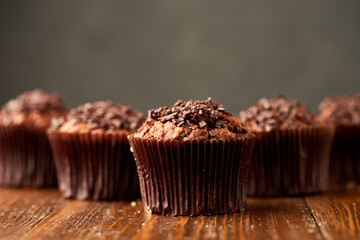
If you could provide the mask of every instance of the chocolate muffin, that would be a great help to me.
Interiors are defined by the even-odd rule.
[[[336,131],[330,157],[330,176],[331,174],[330,182],[333,184],[342,184],[352,182],[360,183],[360,95],[347,95],[349,96],[331,97],[325,98],[319,105],[320,112],[319,119],[325,123],[332,124],[336,127]]]
[[[56,186],[56,176],[51,149],[46,134],[46,130],[50,124],[52,119],[67,114],[67,109],[57,94],[49,94],[41,90],[37,89],[32,91],[26,92],[5,104],[0,112],[0,186],[23,187],[41,187]]]
[[[93,103],[87,103],[71,110],[65,118],[60,118],[54,121],[52,127],[48,130],[48,134],[54,154],[60,192],[63,198],[70,198],[94,200],[109,200],[130,199],[135,198],[140,196],[139,185],[134,158],[130,150],[129,142],[127,136],[135,131],[145,119],[143,114],[126,105],[116,104],[110,101],[106,102],[101,101]]]
[[[240,118],[257,137],[250,167],[249,174],[248,195],[259,197],[272,197],[305,194],[321,192],[326,189],[328,182],[328,170],[330,149],[334,133],[334,128],[325,124],[320,123],[304,104],[296,101],[289,100],[282,96],[270,100],[263,98],[254,106],[244,111],[240,112]]]
[[[150,110],[146,121],[135,134],[128,136],[134,153],[139,176],[142,200],[146,211],[168,215],[205,215],[220,214],[240,211],[244,209],[248,169],[251,153],[255,140],[254,136],[244,127],[240,120],[225,110],[224,106],[217,103],[210,98],[205,101],[185,101],[179,100],[171,107],[164,107]]]

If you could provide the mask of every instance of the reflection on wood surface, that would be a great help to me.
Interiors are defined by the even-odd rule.
[[[35,190],[25,189],[10,189],[0,188],[0,239],[71,239],[75,238],[88,239],[105,239],[109,238],[134,239],[246,239],[359,239],[360,223],[360,188],[349,191],[334,191],[321,195],[313,195],[305,197],[261,199],[248,198],[246,212],[205,217],[171,217],[145,213],[140,200],[132,202],[97,202],[60,199],[56,189]]]

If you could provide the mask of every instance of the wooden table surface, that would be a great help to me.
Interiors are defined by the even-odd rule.
[[[114,239],[238,239],[299,239],[303,240],[312,239],[360,239],[360,186],[351,190],[334,190],[322,195],[314,195],[305,197],[287,198],[257,199],[247,198],[246,212],[205,217],[171,217],[145,213],[140,200],[132,202],[97,202],[70,200],[61,199],[56,189],[14,189],[0,188],[0,239]]]

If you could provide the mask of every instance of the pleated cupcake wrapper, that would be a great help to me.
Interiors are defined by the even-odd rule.
[[[330,182],[333,184],[343,184],[352,181],[360,183],[360,126],[337,126],[334,141],[332,147],[330,161],[330,176],[331,174]]]
[[[47,187],[56,186],[56,176],[51,149],[44,129],[38,129],[25,126],[0,126],[0,186],[17,187]]]
[[[134,152],[139,176],[142,199],[146,211],[168,215],[205,215],[220,214],[240,211],[244,209],[245,203],[247,176],[251,153],[254,143],[254,138],[245,140],[234,140],[224,141],[208,140],[204,141],[146,140],[130,137],[129,140]]]
[[[329,158],[330,150],[334,134],[334,127],[313,127],[307,128],[287,130],[280,130],[255,134],[257,138],[252,157],[249,173],[248,196],[263,197],[273,197],[314,193],[326,191],[328,183]]]
[[[71,133],[49,132],[49,137],[54,154],[57,174],[59,183],[59,187],[62,197],[67,198],[73,198],[85,200],[110,200],[131,199],[140,197],[139,183],[134,158],[130,150],[130,146],[126,134],[110,133]]]

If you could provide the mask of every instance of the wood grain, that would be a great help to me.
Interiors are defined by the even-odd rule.
[[[58,197],[58,193],[53,190],[29,190],[25,189],[21,190],[5,189],[0,189],[0,239],[17,239],[32,229],[45,218],[52,213],[56,205],[61,201]]]
[[[140,200],[133,202],[97,202],[60,199],[56,189],[35,190],[23,189],[6,189],[0,188],[0,239],[132,239],[287,239],[358,239],[360,224],[360,189],[354,189],[350,191],[335,191],[322,195],[316,195],[307,197],[262,199],[248,198],[246,212],[204,217],[171,217],[145,213]]]
[[[324,195],[315,195],[306,197],[306,203],[316,221],[323,236],[327,239],[360,239],[360,187],[354,188],[356,189],[342,190],[336,189]]]
[[[290,237],[294,239],[322,239],[313,219],[301,198],[293,199],[286,198],[284,199],[274,199],[270,201],[265,201],[261,199],[249,199],[248,210],[243,213],[230,214],[205,217],[170,217],[144,213],[140,202],[136,202],[136,206],[130,203],[124,202],[117,203],[113,202],[94,202],[66,201],[58,207],[62,210],[53,209],[56,213],[54,217],[50,215],[25,236],[29,239],[39,239],[43,237],[49,239],[81,238],[85,239],[104,238],[112,237],[124,239],[154,239],[154,235],[160,239],[181,239],[185,238],[194,239],[232,239],[236,238],[267,239],[285,239]]]

